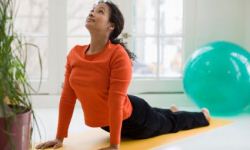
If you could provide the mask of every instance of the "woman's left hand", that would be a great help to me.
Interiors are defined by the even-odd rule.
[[[110,146],[98,149],[101,150],[119,150],[119,145],[110,145]]]

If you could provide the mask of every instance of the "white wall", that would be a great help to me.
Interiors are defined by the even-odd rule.
[[[245,29],[246,30],[245,35],[245,41],[246,47],[248,50],[249,52],[250,50],[250,0],[246,0],[246,4],[245,9],[246,11],[245,12],[246,18],[245,16],[246,20],[246,24]]]
[[[186,42],[187,56],[191,54],[196,48],[212,41],[221,40],[225,40],[233,42],[238,44],[246,48],[246,46],[250,52],[249,38],[250,30],[250,16],[249,18],[250,13],[249,9],[250,9],[250,0],[188,0],[192,4],[187,4],[186,8],[184,12],[185,17],[187,17],[185,21],[186,25],[185,31],[186,33],[186,37],[188,37]]]

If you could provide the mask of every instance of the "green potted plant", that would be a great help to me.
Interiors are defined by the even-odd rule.
[[[0,3],[0,146],[2,150],[28,150],[30,146],[31,133],[33,125],[32,121],[37,125],[31,102],[29,96],[34,90],[30,85],[28,80],[26,68],[27,60],[27,47],[32,46],[38,47],[32,44],[23,42],[21,36],[17,34],[14,30],[14,26],[13,26],[15,14],[14,7],[14,0],[1,0]],[[41,60],[40,54],[38,49],[38,58],[40,66],[40,71],[42,71]],[[41,77],[40,78],[40,84],[41,82]]]

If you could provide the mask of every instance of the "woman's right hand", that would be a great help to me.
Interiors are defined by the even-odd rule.
[[[62,147],[63,143],[63,140],[57,139],[53,140],[51,140],[40,144],[36,146],[36,149],[42,149],[51,148],[56,149]]]

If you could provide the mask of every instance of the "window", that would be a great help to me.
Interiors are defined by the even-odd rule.
[[[43,0],[22,0],[16,2],[16,4],[18,12],[14,23],[16,31],[25,36],[25,41],[28,43],[33,43],[41,48],[40,49],[40,50],[43,61],[43,77],[46,78],[48,77],[48,63],[47,59],[48,55],[48,8],[48,2],[47,2]],[[39,78],[39,74],[40,72],[39,68],[39,64],[37,60],[37,51],[32,47],[28,47],[28,54],[29,54],[27,63],[28,75],[29,75],[31,79],[36,80],[35,79]]]
[[[152,86],[158,86],[157,91],[181,91],[182,88],[180,78],[181,78],[183,47],[183,0],[145,0],[119,1],[114,1],[121,9],[125,18],[125,28],[123,34],[126,33],[131,36],[127,39],[124,40],[128,42],[129,49],[135,52],[137,56],[137,60],[134,64],[133,71],[133,75],[134,79],[131,85],[130,92],[134,92],[136,93],[152,91]],[[75,44],[86,44],[90,42],[89,34],[84,25],[86,17],[96,1],[94,0],[78,0],[74,1],[67,1],[67,46],[68,52]],[[133,11],[126,11],[130,9]]]
[[[85,20],[90,11],[93,7],[93,5],[95,2],[95,0],[73,0],[75,1],[68,0],[67,3],[67,46],[68,53],[72,47],[78,44],[87,44],[90,42],[90,38],[89,33],[85,27]]]
[[[137,56],[137,61],[134,66],[134,77],[140,77],[142,78],[149,77],[153,79],[156,78],[162,78],[166,77],[171,78],[177,78],[181,77],[182,62],[183,44],[183,0],[135,0],[133,4],[133,12],[132,16],[134,16],[133,20],[132,37],[132,42],[131,49],[134,50]]]
[[[244,32],[235,27],[241,27],[242,23],[241,11],[234,17],[227,16],[230,9],[226,9],[224,2],[219,3],[224,13],[214,16],[220,9],[214,9],[212,14],[209,14],[211,9],[205,10],[202,8],[208,8],[207,4],[214,6],[218,5],[217,2],[190,0],[186,1],[182,0],[134,0],[130,1],[122,0],[113,0],[121,9],[125,18],[125,26],[123,36],[128,43],[129,49],[135,52],[137,56],[137,61],[134,65],[134,77],[130,87],[130,92],[182,92],[182,71],[183,65],[187,57],[202,43],[220,38],[235,41],[241,41],[241,36],[234,36]],[[76,44],[84,44],[89,43],[90,39],[88,31],[84,28],[85,20],[96,0],[16,0],[19,10],[16,19],[15,28],[25,36],[28,42],[34,43],[40,47],[43,60],[43,76],[42,93],[58,94],[61,90],[61,83],[63,82],[67,52]],[[29,52],[28,73],[31,79],[33,85],[37,85],[37,80],[39,73],[38,66],[35,59],[36,51],[29,47]],[[230,24],[225,31],[230,36],[225,36],[224,32],[216,32],[226,24]],[[233,2],[229,6],[242,10],[243,5],[238,8],[238,2]],[[237,23],[231,23],[234,18],[241,18]],[[220,18],[224,18],[223,23],[216,21]],[[217,34],[208,35],[212,31]]]
[[[47,81],[49,73],[48,66],[48,1],[46,0],[17,0],[15,4],[15,9],[17,10],[17,14],[15,18],[14,27],[17,32],[22,36],[26,43],[31,43],[37,45],[39,48],[42,60],[43,71],[42,73],[43,81]],[[39,63],[38,58],[38,49],[32,46],[27,46],[28,55],[27,66],[27,70],[28,76],[31,81],[32,85],[36,88],[41,75]]]
[[[125,28],[123,34],[132,35],[127,38],[129,49],[135,52],[137,56],[137,60],[134,65],[134,78],[130,90],[137,93],[139,92],[152,91],[152,87],[157,86],[157,91],[180,91],[182,86],[180,81],[183,57],[183,44],[184,40],[183,29],[183,0],[135,0],[131,1],[113,0],[121,9],[125,18]],[[85,20],[96,0],[76,0],[72,1],[68,0],[19,0],[17,5],[20,5],[16,22],[16,29],[25,35],[28,41],[37,44],[40,48],[43,60],[43,87],[41,93],[59,94],[61,90],[61,83],[63,82],[67,52],[76,44],[87,44],[90,40],[89,34],[85,26]],[[30,54],[29,74],[34,84],[39,74],[37,64],[33,63],[35,58],[35,51]]]

